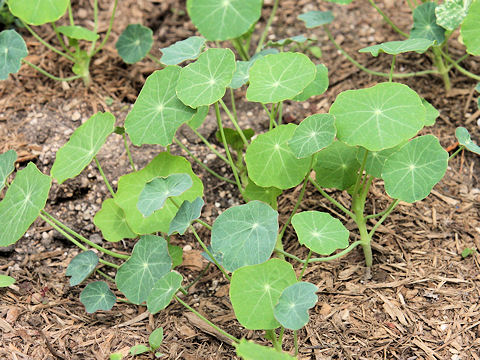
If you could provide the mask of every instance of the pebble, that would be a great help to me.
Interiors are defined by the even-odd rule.
[[[102,241],[102,237],[98,234],[94,234],[90,236],[89,240],[96,244],[101,244],[103,240]]]
[[[80,112],[79,111],[75,111],[72,115],[71,120],[75,122],[76,121],[80,120],[81,116]]]
[[[190,251],[192,250],[192,246],[190,245],[186,245],[183,247],[183,251]]]

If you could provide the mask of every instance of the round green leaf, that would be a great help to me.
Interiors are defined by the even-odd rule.
[[[263,263],[269,259],[275,246],[278,229],[278,213],[266,204],[259,201],[252,201],[246,204],[229,208],[218,217],[213,224],[211,236],[211,243],[214,253],[221,253],[223,257],[222,264],[229,271],[234,271],[243,266]]]
[[[287,142],[291,139],[296,128],[294,124],[287,125],[281,125],[274,129],[266,133],[260,135],[248,146],[245,157],[249,177],[257,185],[263,187],[275,187],[279,189],[287,189],[298,185],[303,179],[309,169],[310,159],[297,159]]]
[[[141,237],[134,247],[131,257],[118,269],[115,280],[118,288],[133,304],[140,304],[146,300],[154,287],[155,283],[171,270],[172,262],[167,249],[167,243],[163,238],[153,235],[146,235]]]
[[[215,0],[187,0],[187,11],[192,21],[202,35],[211,41],[233,39],[242,35],[248,31],[252,25],[256,23],[260,17],[263,0],[225,0],[221,1]]]
[[[0,246],[7,246],[14,243],[20,239],[39,215],[40,210],[44,208],[51,185],[51,178],[39,171],[35,164],[30,162],[23,170],[18,171],[14,180],[9,187],[4,198],[0,203]]]
[[[157,350],[161,345],[163,341],[163,336],[164,336],[162,327],[159,327],[152,332],[149,337],[149,344],[153,351]]]
[[[249,179],[247,185],[244,190],[243,195],[244,199],[248,202],[255,200],[258,200],[266,203],[272,207],[273,209],[277,209],[278,205],[277,204],[277,200],[278,196],[282,194],[282,190],[278,189],[274,187],[263,187],[257,186],[254,182]]]
[[[11,277],[6,275],[1,275],[0,273],[0,288],[5,287],[7,287],[15,283],[16,280],[15,279]]]
[[[334,16],[332,12],[330,11],[309,11],[298,16],[298,20],[299,19],[305,22],[305,26],[308,28],[314,28],[323,25],[329,24],[334,20]]]
[[[202,53],[196,61],[188,65],[181,70],[176,89],[178,97],[183,103],[193,108],[196,108],[203,105],[209,105],[214,103],[223,97],[227,87],[232,80],[233,74],[235,70],[235,57],[232,51],[228,49],[213,48]]]
[[[414,51],[418,53],[423,53],[429,49],[435,43],[434,40],[429,39],[417,38],[414,38],[401,41],[392,41],[375,45],[360,49],[359,52],[364,53],[370,52],[375,58],[381,52],[383,52],[392,55],[397,55],[402,53]]]
[[[179,289],[181,285],[183,278],[179,273],[175,271],[171,271],[158,280],[155,284],[147,299],[147,309],[151,314],[155,314],[160,311],[166,308],[170,303],[173,297]]]
[[[472,0],[446,0],[445,2],[437,6],[435,10],[437,24],[450,31],[455,30],[463,21],[467,14],[468,8]]]
[[[446,171],[448,163],[448,154],[441,146],[437,138],[432,135],[426,135],[415,138],[405,145],[398,151],[389,157],[385,163],[382,175],[384,180],[386,193],[393,198],[402,200],[411,203],[424,199],[429,194],[431,190],[443,177]]]
[[[51,170],[52,175],[61,185],[65,180],[77,176],[92,160],[106,141],[106,138],[114,131],[115,118],[110,112],[98,112],[75,130],[68,142],[57,151],[56,158]]]
[[[177,231],[181,235],[183,235],[192,222],[200,217],[202,207],[204,206],[204,202],[202,198],[198,197],[192,202],[187,200],[183,202],[174,218],[173,219],[170,224],[168,235],[170,235]]]
[[[115,45],[119,55],[125,63],[132,64],[142,60],[149,52],[153,43],[153,32],[150,28],[137,24],[129,24],[119,37]]]
[[[311,97],[323,94],[327,89],[329,85],[328,72],[327,67],[322,64],[316,64],[316,75],[314,81],[309,84],[299,95],[295,96],[292,100],[297,101],[305,101]]]
[[[476,143],[471,140],[471,137],[467,129],[463,127],[458,127],[456,130],[455,134],[459,144],[465,146],[466,149],[470,151],[480,155],[480,148]]]
[[[99,35],[93,31],[81,26],[74,25],[72,26],[61,26],[57,28],[58,32],[72,39],[91,41],[96,41],[99,37]]]
[[[179,41],[168,47],[160,49],[163,55],[161,56],[160,60],[163,64],[168,65],[176,65],[182,63],[183,61],[196,59],[200,54],[203,49],[206,40],[204,38],[197,36],[192,36],[185,40]]]
[[[349,145],[360,145],[371,151],[377,151],[393,147],[405,140],[412,138],[425,124],[426,111],[418,94],[407,86],[402,84],[385,82],[366,89],[344,91],[338,95],[329,112],[336,117],[337,138]]]
[[[421,38],[436,41],[438,45],[445,41],[445,29],[438,25],[435,13],[435,9],[437,5],[433,2],[426,2],[418,6],[417,6],[413,12],[413,27],[410,33],[410,38]]]
[[[80,300],[85,307],[87,313],[93,313],[99,310],[109,311],[114,305],[116,301],[116,298],[113,292],[111,291],[106,283],[102,281],[95,281],[97,282],[92,282],[87,285],[80,295]]]
[[[346,248],[349,244],[349,232],[340,221],[329,214],[324,212],[314,211],[306,211],[295,214],[292,219],[292,224],[297,234],[298,238],[300,244],[304,245],[311,250],[322,255],[331,255],[335,250]]]
[[[144,188],[141,192],[137,204],[138,210],[146,217],[150,216],[155,211],[162,208],[169,197],[175,197],[180,195],[193,186],[192,178],[187,174],[183,173],[181,174],[173,174],[166,177],[158,177],[153,179],[145,184]]]
[[[89,277],[90,275],[95,269],[99,261],[98,256],[92,250],[88,250],[80,253],[72,259],[67,268],[66,272],[66,276],[71,276],[70,281],[70,286],[75,286],[79,284]]]
[[[246,98],[250,101],[265,103],[274,103],[293,98],[300,93],[315,79],[316,73],[316,69],[315,65],[305,54],[287,52],[285,53],[272,54],[257,60],[252,66],[249,71],[250,84],[247,90]]]
[[[394,153],[398,151],[401,147],[407,143],[406,141],[398,145],[393,148],[386,149],[381,151],[369,151],[367,155],[367,160],[365,165],[365,169],[366,173],[373,176],[377,178],[381,178],[382,171],[386,160]],[[360,164],[363,161],[366,149],[360,148],[357,154],[357,159]]]
[[[10,150],[2,154],[0,154],[0,191],[2,190],[6,183],[7,179],[12,172],[14,171],[15,167],[15,162],[17,159],[17,154],[14,150]]]
[[[13,30],[5,30],[0,33],[0,80],[5,80],[10,73],[16,73],[19,71],[21,64],[21,60],[28,55],[27,47],[24,40],[18,33]]]
[[[471,5],[469,9],[468,13],[463,22],[461,26],[461,34],[466,47],[469,54],[478,56],[480,53],[480,28],[479,24],[480,20],[480,1],[476,0]]]
[[[434,125],[436,120],[440,114],[438,110],[432,105],[429,102],[422,98],[422,103],[424,106],[426,110],[426,116],[424,125],[426,126],[430,126]]]
[[[315,306],[318,300],[317,294],[315,294],[318,289],[315,285],[307,282],[298,282],[286,288],[282,293],[277,304],[274,309],[274,313],[275,317],[280,323],[284,327],[291,330],[299,330],[308,323],[309,319],[308,310]]]
[[[305,158],[310,156],[331,144],[334,140],[336,132],[336,129],[334,124],[335,120],[334,116],[327,114],[314,114],[303,120],[296,128],[291,139],[288,142],[288,144],[297,158]]]
[[[187,122],[188,126],[193,127],[191,128],[197,129],[202,125],[206,118],[208,114],[210,107],[208,106],[201,106],[196,109],[196,112],[192,118],[192,119]]]
[[[236,348],[236,353],[244,360],[258,360],[262,359],[275,360],[294,360],[297,359],[284,352],[280,352],[271,347],[263,346],[247,340],[245,339],[241,339],[239,344],[235,343],[233,344]]]
[[[101,210],[96,213],[94,217],[94,224],[100,229],[105,240],[112,242],[117,242],[124,239],[137,237],[136,235],[130,228],[127,223],[125,213],[115,202],[111,197],[103,202]]]
[[[248,61],[236,61],[236,69],[233,75],[232,81],[228,86],[234,89],[239,88],[245,84],[249,81],[249,71],[251,67],[255,62],[257,60],[267,55],[279,53],[277,49],[270,48],[261,51],[257,53]]]
[[[230,298],[236,316],[239,322],[246,328],[252,330],[268,330],[277,328],[281,324],[274,318],[274,307],[277,303],[284,289],[297,282],[296,276],[292,266],[285,261],[275,258],[261,264],[242,267],[235,271],[232,276],[230,288]]]
[[[175,89],[180,73],[180,68],[176,66],[168,66],[162,70],[156,71],[151,75],[147,79],[132,109],[125,120],[125,128],[131,139],[133,144],[138,146],[144,144],[159,144],[163,146],[170,145],[177,130],[183,123],[191,119],[196,111],[184,105],[177,97]]]
[[[41,25],[46,23],[53,22],[61,18],[66,11],[70,0],[9,0],[8,5],[12,14],[30,25]]]

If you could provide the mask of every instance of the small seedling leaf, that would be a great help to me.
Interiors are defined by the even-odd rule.
[[[407,86],[402,84],[384,82],[369,88],[345,91],[338,95],[329,112],[336,117],[337,138],[349,145],[360,145],[371,151],[377,151],[393,147],[405,140],[412,138],[425,124],[426,111],[418,94]]]
[[[6,275],[1,275],[0,273],[0,288],[7,287],[15,283],[16,280],[15,279],[11,277]]]
[[[170,256],[172,260],[172,269],[176,267],[181,265],[183,262],[183,251],[182,247],[174,245],[168,244],[168,251]]]
[[[263,0],[226,0],[222,1],[214,0],[187,0],[187,11],[192,21],[197,28],[199,32],[209,40],[224,40],[237,38],[247,32],[260,18]]]
[[[122,360],[123,358],[123,354],[119,352],[114,353],[110,354],[109,359],[110,360]]]
[[[472,255],[476,253],[476,248],[465,248],[461,253],[462,258],[465,258]]]
[[[360,49],[359,52],[364,53],[370,52],[374,57],[378,56],[380,52],[383,52],[392,55],[397,55],[402,53],[414,51],[418,53],[423,53],[427,51],[435,42],[434,40],[419,38],[414,38],[401,41],[392,41],[375,45]]]
[[[297,101],[305,101],[311,97],[323,94],[327,89],[329,85],[328,71],[327,67],[322,64],[316,64],[316,70],[317,70],[315,78],[299,95],[295,96],[292,100]]]
[[[367,155],[367,160],[365,165],[365,169],[366,173],[373,176],[377,178],[381,178],[382,171],[386,160],[394,153],[407,143],[406,141],[392,148],[374,152],[375,151],[369,151]],[[357,154],[357,159],[360,164],[363,161],[366,149],[360,148]]]
[[[148,77],[131,111],[127,116],[125,123],[125,128],[131,139],[133,144],[138,146],[144,144],[159,144],[163,146],[170,145],[177,130],[183,123],[191,120],[196,111],[186,106],[178,99],[175,89],[181,71],[179,67],[175,66],[168,66],[162,70],[156,71]]]
[[[257,265],[245,266],[235,271],[232,276],[230,288],[230,298],[236,316],[239,322],[246,328],[252,330],[264,330],[275,329],[281,325],[274,317],[274,307],[277,303],[284,289],[297,282],[296,276],[294,271],[292,265],[282,260],[274,258],[264,263]]]
[[[0,80],[5,80],[10,73],[17,73],[21,66],[21,60],[28,55],[27,47],[23,39],[16,31],[12,30],[5,30],[0,33],[0,54],[3,54],[0,58]]]
[[[266,133],[259,135],[247,148],[245,159],[250,179],[257,185],[263,187],[275,187],[279,189],[287,189],[298,185],[303,179],[309,169],[310,159],[297,159],[293,151],[287,143],[292,137],[297,126],[293,124],[287,125],[281,125]]]
[[[229,271],[234,271],[242,266],[258,264],[262,263],[269,259],[273,251],[275,245],[278,229],[278,213],[266,204],[259,201],[252,201],[246,204],[229,208],[218,217],[213,224],[211,236],[211,244],[214,253],[220,252],[223,256],[222,265]]]
[[[308,28],[313,28],[324,25],[329,24],[334,20],[334,16],[332,12],[330,11],[309,11],[298,16],[298,20],[299,19],[305,22],[305,26]]]
[[[277,204],[277,198],[282,194],[282,190],[274,187],[263,187],[257,186],[254,182],[249,179],[246,188],[244,189],[243,196],[247,202],[253,201],[254,200],[258,200],[266,203],[272,207],[273,209],[277,209],[278,205]]]
[[[196,108],[203,105],[209,105],[214,103],[223,97],[227,86],[231,83],[236,64],[235,63],[235,57],[232,51],[228,49],[212,48],[202,53],[196,61],[188,65],[181,70],[176,89],[178,97],[183,103],[193,108]]]
[[[305,158],[310,156],[333,143],[336,133],[336,129],[334,124],[335,120],[334,116],[327,114],[314,114],[303,120],[296,128],[291,139],[288,142],[288,144],[297,158]]]
[[[14,180],[9,187],[4,198],[0,203],[0,246],[7,246],[15,243],[28,229],[38,216],[41,210],[45,205],[51,185],[51,178],[39,171],[35,164],[30,162],[23,170],[18,171]]]
[[[187,122],[188,125],[195,129],[197,129],[202,125],[206,118],[208,114],[210,107],[208,106],[201,106],[196,109],[197,110],[192,119]]]
[[[109,311],[114,305],[116,301],[116,298],[114,294],[110,289],[107,283],[100,281],[90,282],[80,294],[80,300],[85,307],[87,313],[93,313],[99,310]]]
[[[30,25],[40,25],[58,20],[66,11],[70,0],[9,0],[8,5],[12,14]]]
[[[430,126],[434,125],[436,120],[440,114],[438,110],[426,100],[422,98],[422,103],[424,106],[426,110],[426,116],[424,125],[426,126]]]
[[[17,159],[17,154],[14,150],[10,150],[2,154],[0,154],[0,191],[2,190],[6,183],[7,179],[12,172],[14,171],[15,167],[15,162]]]
[[[426,135],[415,138],[401,148],[386,160],[382,173],[387,194],[393,198],[402,200],[411,203],[424,199],[430,192],[434,185],[438,183],[443,177],[446,171],[448,163],[448,154],[441,146],[437,138],[432,135]]]
[[[276,103],[284,100],[291,99],[302,92],[315,78],[316,74],[316,66],[305,54],[288,52],[268,55],[255,61],[249,71],[249,76],[250,84],[247,90],[246,96],[249,101],[265,103]]]
[[[52,175],[61,185],[65,180],[77,176],[92,160],[106,141],[106,138],[114,131],[115,118],[110,112],[98,112],[87,120],[87,121],[75,130],[68,142],[59,149],[56,154],[56,158],[51,170]]]
[[[463,127],[458,127],[456,130],[455,134],[459,144],[465,146],[466,149],[470,151],[479,155],[480,155],[480,148],[476,143],[471,140],[471,137],[467,129]]]
[[[161,345],[163,341],[164,332],[163,331],[163,327],[159,327],[152,332],[149,337],[149,344],[152,350],[154,351],[158,349]]]
[[[151,314],[155,314],[164,309],[169,305],[173,297],[179,289],[181,285],[183,278],[179,273],[175,271],[171,271],[158,280],[155,284],[147,299],[147,309]]]
[[[142,170],[132,173],[124,175],[119,179],[117,192],[114,199],[116,204],[124,210],[128,225],[133,232],[137,234],[147,234],[159,231],[167,233],[169,229],[169,224],[176,214],[178,209],[170,202],[166,202],[162,209],[158,210],[146,219],[137,208],[137,203],[146,183],[157,177],[167,177],[172,174],[178,174],[185,173],[189,175],[193,181],[193,186],[188,190],[176,199],[180,203],[186,200],[192,201],[198,197],[203,196],[203,185],[201,181],[193,172],[191,168],[191,164],[183,157],[170,155],[169,153],[163,152],[156,157]]]
[[[153,235],[146,235],[141,237],[134,247],[131,257],[119,268],[115,280],[118,288],[133,304],[140,304],[146,301],[156,282],[171,270],[172,262],[168,252],[167,243],[163,238]]]
[[[322,255],[329,255],[338,249],[345,249],[348,245],[349,232],[340,221],[329,214],[324,212],[314,211],[304,211],[294,215],[292,219],[292,224],[297,234],[298,238],[300,244],[304,245],[311,250]]]
[[[136,235],[130,228],[127,223],[125,213],[122,208],[119,207],[111,197],[102,203],[102,207],[100,211],[98,211],[94,217],[94,224],[100,229],[105,240],[112,242],[117,242],[124,239],[137,237]]]
[[[227,144],[229,144],[235,151],[239,152],[244,148],[244,144],[240,135],[238,131],[234,129],[228,128],[224,128],[224,133],[226,140]],[[250,128],[242,130],[244,135],[247,140],[249,140],[253,137],[255,133],[253,129]],[[215,134],[217,141],[222,142],[222,139],[220,131],[217,131]]]
[[[413,27],[410,33],[410,38],[420,38],[432,40],[437,42],[437,44],[442,44],[445,40],[445,29],[438,25],[435,13],[435,9],[437,5],[433,2],[426,2],[418,6],[417,6],[413,12]]]
[[[317,294],[315,294],[318,289],[315,285],[307,282],[297,282],[283,290],[278,302],[274,309],[274,315],[277,320],[284,327],[291,330],[299,330],[308,323],[309,319],[308,310],[315,306],[318,300]]]
[[[99,38],[99,35],[93,31],[90,30],[84,27],[76,25],[72,25],[74,26],[61,26],[57,28],[58,32],[68,37],[69,38],[78,40],[95,41]]]
[[[179,41],[168,47],[160,49],[163,54],[160,59],[161,62],[166,65],[176,65],[182,63],[183,61],[196,59],[202,51],[206,40],[204,38],[197,36],[192,36],[185,40]]]
[[[294,360],[297,359],[284,352],[280,352],[271,347],[263,346],[247,340],[245,339],[241,339],[239,344],[233,344],[236,348],[236,354],[244,360],[259,360],[263,359],[276,360]]]
[[[174,218],[173,219],[170,224],[168,235],[170,235],[177,231],[181,235],[183,235],[192,222],[200,217],[202,208],[204,206],[204,202],[202,198],[198,197],[192,202],[187,200],[183,202]]]
[[[461,26],[461,34],[468,53],[476,56],[480,55],[480,28],[479,24],[480,14],[480,1],[476,0],[471,5],[469,9],[468,13],[463,22]]]
[[[95,269],[99,261],[98,256],[91,250],[80,253],[71,260],[67,268],[66,272],[66,276],[71,276],[70,281],[70,286],[75,286],[79,284],[89,277]]]
[[[134,355],[133,356],[142,354],[150,351],[151,350],[148,346],[141,344],[138,345],[134,345],[134,346],[130,348],[130,355]]]
[[[173,174],[166,177],[158,177],[153,179],[145,184],[144,188],[140,194],[137,204],[137,208],[143,215],[145,217],[152,215],[155,211],[162,208],[169,197],[175,197],[180,195],[192,187],[193,183],[192,178],[187,174],[184,173],[180,174]]]
[[[115,45],[119,55],[125,63],[132,64],[142,60],[149,52],[153,43],[153,32],[150,28],[137,24],[129,24],[119,37]]]
[[[445,2],[437,6],[435,10],[437,24],[441,26],[447,30],[452,31],[459,27],[463,21],[467,14],[469,6],[472,0],[446,0]]]

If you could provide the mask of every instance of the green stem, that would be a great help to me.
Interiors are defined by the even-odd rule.
[[[394,202],[392,202],[385,210],[379,213],[369,215],[365,216],[365,218],[366,220],[374,218],[383,216],[388,210],[389,212],[390,207],[392,206]]]
[[[396,26],[390,18],[375,4],[373,0],[369,0],[370,3],[375,9],[383,18],[390,26],[394,31],[403,36],[407,38],[409,37],[409,34],[408,34],[404,32]]]
[[[112,29],[116,11],[118,3],[118,0],[114,0],[114,4],[112,12],[110,19],[108,28],[106,34],[104,38],[100,44],[91,54],[91,56],[93,56],[99,52],[103,47],[106,43],[110,35]]]
[[[393,78],[393,74],[395,66],[396,59],[396,55],[393,55],[391,66],[390,72],[389,75],[389,80],[387,81],[392,82]]]
[[[205,222],[199,219],[196,219],[195,221],[200,224],[206,228],[211,231],[212,230],[212,226],[211,226]]]
[[[451,89],[451,85],[448,70],[445,66],[442,56],[442,51],[439,46],[433,46],[432,49],[434,55],[434,59],[433,59],[435,67],[437,68],[444,82],[444,84],[446,91],[452,90]],[[455,66],[459,66],[458,63],[457,65],[453,65]]]
[[[245,136],[243,132],[235,118],[230,111],[221,98],[219,101],[223,109],[227,115],[230,119],[240,136],[242,140],[242,141],[247,148],[248,145],[248,141]]]
[[[346,214],[353,219],[355,218],[355,217],[354,213],[349,210],[325,192],[320,186],[314,179],[310,177],[309,180],[317,189],[321,194],[323,196],[334,205],[341,210]]]
[[[371,239],[374,234],[375,232],[378,228],[384,221],[395,208],[399,203],[401,201],[398,199],[394,201],[385,212],[378,222],[375,224],[368,234]]]
[[[294,345],[295,351],[294,356],[297,356],[299,352],[298,341],[298,331],[296,330],[294,330]]]
[[[108,189],[112,196],[113,197],[115,197],[115,193],[108,180],[98,160],[97,156],[94,156],[94,159],[98,169]]]
[[[447,54],[441,50],[440,51],[444,58],[452,64],[458,71],[467,76],[475,80],[480,81],[480,76],[472,73],[459,65],[458,63],[466,58],[466,56],[463,57],[456,61],[455,61]]]
[[[269,130],[272,130],[274,125],[276,128],[278,125],[275,119],[276,118],[277,110],[277,106],[276,104],[272,104],[272,109],[269,113],[270,117],[269,128]]]
[[[98,269],[94,270],[106,279],[112,282],[113,283],[115,283],[115,279],[114,279],[103,272],[100,270]]]
[[[450,161],[452,159],[459,153],[466,148],[464,147],[466,146],[461,145],[450,157],[449,155],[448,161]]]
[[[68,4],[68,14],[71,27],[72,26],[76,25],[75,24],[73,16],[72,6],[71,5],[71,1],[69,1]]]
[[[197,277],[189,284],[185,287],[185,290],[187,290],[200,280],[205,274],[209,268],[211,263],[209,262]]]
[[[181,287],[179,289],[184,295],[188,295],[188,292],[185,288]]]
[[[233,39],[231,41],[233,45],[239,54],[243,61],[247,61],[249,60],[249,56],[240,40],[237,38]]]
[[[223,161],[228,164],[229,164],[229,162],[227,158],[225,157],[213,147],[213,145],[202,135],[193,127],[187,124],[197,137],[199,137],[202,142],[218,157]]]
[[[319,262],[325,262],[333,260],[343,256],[347,254],[360,244],[361,246],[361,241],[356,241],[347,247],[347,248],[336,254],[328,257],[318,258],[312,258],[308,261],[309,265],[310,263]],[[274,251],[303,264],[307,261],[303,260],[298,257],[283,250],[281,250],[275,249]]]
[[[127,139],[127,137],[125,133],[122,134],[124,141],[124,146],[126,150],[127,154],[130,164],[132,167],[133,171],[136,171],[136,168],[134,163],[133,158],[131,154]]]
[[[266,112],[269,118],[271,118],[271,112],[270,112],[265,104],[261,103],[261,105]]]
[[[94,16],[94,28],[93,30],[96,35],[98,31],[98,0],[94,0],[93,10]],[[96,40],[94,40],[91,45],[89,54],[90,53],[93,53],[95,49],[96,44]]]
[[[283,101],[281,101],[277,109],[277,123],[278,125],[282,124],[283,116]]]
[[[228,88],[230,89],[231,103],[232,107],[233,115],[236,121],[238,122],[237,110],[236,109],[235,98],[234,89],[232,88]]]
[[[275,0],[272,10],[265,26],[264,31],[263,31],[260,39],[256,49],[255,53],[257,53],[261,51],[264,43],[268,34],[270,28],[274,18],[279,5],[279,0]]]
[[[154,62],[158,64],[163,68],[164,66],[164,64],[155,56],[149,52],[146,56]]]
[[[55,22],[52,22],[51,25],[53,29],[55,32],[57,39],[60,44],[60,45],[66,52],[68,54],[73,57],[74,57],[74,55],[68,48],[63,40],[61,35],[58,30],[55,24]]]
[[[42,44],[54,52],[58,54],[75,63],[75,59],[71,56],[57,49],[53,46],[48,43],[39,36],[29,25],[22,21],[22,23],[29,32]]]
[[[33,68],[37,71],[51,79],[57,81],[64,81],[66,82],[81,78],[81,76],[79,75],[72,76],[67,78],[63,78],[57,77],[49,73],[43,69],[24,59],[21,61]]]
[[[266,330],[266,335],[272,342],[274,349],[280,352],[282,351],[282,347],[280,342],[278,340],[275,330]]]
[[[297,281],[301,281],[302,278],[306,269],[308,266],[309,261],[312,255],[312,250],[309,250],[309,252],[305,261],[302,267],[301,273],[300,274],[297,279]]]
[[[368,156],[368,150],[365,149],[365,153],[359,170],[357,176],[356,182],[354,187],[353,194],[356,195],[359,189],[361,184],[364,177],[363,175],[367,160]]]

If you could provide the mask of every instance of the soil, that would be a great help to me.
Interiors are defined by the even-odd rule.
[[[318,285],[319,303],[310,311],[311,321],[299,333],[301,359],[480,359],[480,259],[478,252],[464,259],[460,254],[465,247],[480,249],[479,186],[478,158],[466,152],[449,163],[447,174],[427,199],[414,204],[401,203],[396,212],[379,229],[375,240],[372,279],[365,280],[362,251],[355,251],[338,260],[309,266],[304,279]],[[0,359],[107,359],[112,352],[127,354],[131,345],[147,343],[148,333],[160,326],[164,326],[165,338],[160,350],[169,359],[234,359],[234,349],[219,334],[204,326],[175,302],[155,317],[147,313],[144,307],[117,303],[111,311],[87,314],[79,300],[82,286],[70,287],[64,273],[70,261],[79,250],[44,222],[38,220],[15,246],[0,249],[0,271],[14,277],[17,284],[0,291]],[[157,67],[147,60],[135,65],[123,65],[113,45],[128,23],[141,23],[154,29],[154,54],[159,55],[158,49],[195,34],[195,30],[185,14],[185,1],[169,0],[120,1],[111,39],[92,64],[93,83],[87,90],[80,80],[68,84],[51,81],[26,66],[0,84],[0,153],[13,148],[19,155],[18,168],[31,161],[48,174],[57,151],[80,124],[97,111],[111,111],[120,126],[147,76]],[[337,17],[331,28],[336,40],[360,62],[375,70],[386,72],[391,68],[389,56],[371,57],[356,50],[374,43],[399,39],[366,2],[356,2],[344,7],[325,2],[283,0],[269,36],[274,40],[300,34],[316,35],[324,56],[319,60],[329,68],[330,88],[326,93],[301,104],[286,103],[284,120],[297,123],[312,113],[326,112],[338,93],[345,90],[371,86],[383,80],[360,71],[339,54],[321,30],[307,31],[295,16],[308,10],[332,10]],[[480,138],[473,81],[452,71],[453,90],[447,94],[439,77],[431,76],[410,78],[404,82],[442,111],[436,125],[423,131],[438,136],[443,147],[453,146],[455,126],[467,126],[475,138]],[[46,210],[95,243],[103,240],[91,220],[109,194],[94,164],[90,165],[79,177],[52,188]],[[262,332],[244,330],[236,321],[228,297],[228,285],[219,271],[210,267],[189,290],[188,303],[211,320],[235,336],[264,342]],[[210,224],[222,210],[241,202],[234,187],[215,179],[194,163],[193,167],[204,183],[206,204],[202,216]],[[110,136],[98,157],[114,187],[118,177],[130,171],[122,137]],[[174,243],[184,247],[184,263],[179,269],[188,283],[197,278],[206,264],[194,239],[185,236],[175,238]],[[70,76],[69,65],[41,46],[34,38],[26,36],[29,50],[29,60],[60,76]],[[228,169],[185,129],[180,129],[178,136],[196,155],[217,171],[228,177]],[[263,132],[266,119],[261,109],[243,102],[243,91],[236,92],[242,124]],[[401,29],[409,30],[410,9],[403,3],[385,0],[378,3]],[[353,230],[352,225],[309,186],[301,209],[328,211],[337,215]],[[417,71],[431,68],[429,57],[409,53],[398,57],[398,71]],[[300,187],[284,192],[279,200],[280,222],[285,222],[294,206]],[[135,163],[142,168],[162,149],[158,145],[132,148]],[[379,180],[372,188],[368,208],[385,209],[389,201]],[[91,1],[71,1],[82,25],[91,25]],[[287,251],[304,258],[308,254],[295,240],[294,230],[288,227],[285,246]],[[215,122],[210,114],[201,132],[215,144]],[[101,1],[100,21],[107,25],[111,1]],[[121,251],[131,249],[133,241],[104,245]],[[462,64],[475,73],[480,73],[480,63],[469,59]],[[261,31],[273,4],[265,0],[265,10],[257,34]],[[285,350],[293,351],[292,333],[287,332]],[[462,46],[452,39],[451,51],[456,58]],[[39,27],[38,32],[53,41],[49,27]],[[341,202],[348,203],[348,194],[331,192]],[[183,154],[180,148],[172,146],[173,153]],[[140,355],[138,359],[150,359],[154,355]]]

